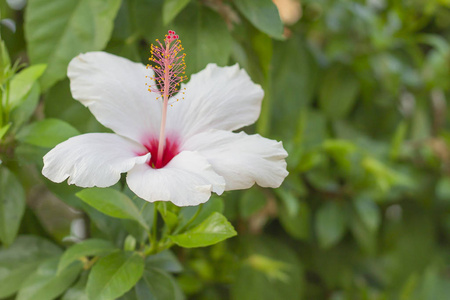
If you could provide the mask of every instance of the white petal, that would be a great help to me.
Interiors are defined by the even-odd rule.
[[[165,167],[158,169],[154,169],[146,164],[142,165],[138,165],[128,172],[127,181],[129,188],[137,195],[143,199],[151,202],[158,201],[170,201],[178,206],[188,206],[197,205],[206,202],[210,197],[212,191],[220,195],[224,190],[225,182],[223,178],[214,172],[210,164],[202,156],[197,153],[188,151],[184,151],[175,156]]]
[[[182,145],[182,150],[197,151],[209,161],[217,173],[225,178],[226,184],[226,190],[230,190],[245,189],[251,187],[255,182],[262,187],[270,187],[275,188],[280,186],[284,179],[288,175],[285,159],[288,154],[284,149],[281,142],[264,138],[259,135],[248,135],[243,132],[237,133],[215,130],[214,131],[206,132],[195,135]]]
[[[205,69],[196,74],[192,75],[190,81],[185,85],[181,85],[181,92],[185,92],[185,95],[179,93],[177,98],[185,98],[175,102],[168,110],[168,130],[179,134],[180,137],[186,138],[200,132],[211,129],[234,130],[252,124],[258,119],[261,107],[261,103],[264,93],[262,89],[259,85],[253,83],[245,71],[240,69],[238,65],[227,67],[219,67],[214,64],[209,64]]]
[[[158,136],[161,117],[161,101],[156,100],[156,94],[148,92],[148,87],[144,84],[150,82],[149,76],[153,76],[153,71],[139,63],[135,63],[123,58],[103,52],[89,52],[73,58],[68,67],[68,76],[71,81],[71,90],[73,97],[89,108],[98,121],[118,134],[132,139],[140,143],[148,142],[149,136]]]
[[[142,155],[148,151],[142,146],[132,141],[111,133],[91,133],[73,137],[58,145],[44,156],[44,167],[42,171],[44,176],[53,181],[59,183],[68,178],[68,184],[74,184],[81,187],[106,187],[115,184],[120,178],[120,174],[128,171],[137,164],[143,164],[150,159],[150,154]]]

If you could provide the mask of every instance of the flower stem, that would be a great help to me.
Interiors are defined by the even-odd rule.
[[[89,260],[84,257],[83,262],[84,263],[83,268],[84,270],[88,270],[97,262],[100,257],[98,256],[95,257]]]
[[[174,232],[173,235],[178,234],[180,232],[182,232],[188,228],[195,220],[202,210],[203,206],[203,203],[199,205],[197,211],[195,213],[187,223],[183,226]]]
[[[163,104],[160,131],[157,156],[156,164],[156,168],[160,168],[162,164],[163,157],[163,153],[165,141],[165,129],[167,110],[168,102],[169,84],[170,86],[169,79],[169,60],[168,56],[170,43],[168,41],[166,48],[164,59],[164,70],[165,74],[164,81],[164,91],[163,96],[164,100]]]
[[[152,228],[152,237],[151,246],[154,247],[156,243],[157,239],[157,227],[158,211],[158,207],[157,207],[158,202],[155,202],[154,205],[153,223]]]

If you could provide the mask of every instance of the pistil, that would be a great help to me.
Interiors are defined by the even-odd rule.
[[[150,78],[154,80],[154,84],[149,85],[148,91],[159,93],[163,99],[162,114],[156,162],[154,167],[158,168],[162,167],[164,156],[165,145],[166,139],[165,134],[165,130],[167,115],[167,110],[170,98],[179,91],[181,82],[187,79],[185,75],[185,54],[181,55],[180,51],[184,50],[178,37],[173,30],[170,29],[164,40],[164,45],[156,39],[157,44],[151,46],[151,58],[148,59],[155,63],[155,66],[147,65],[147,68],[151,68],[155,73],[154,77]],[[159,99],[160,97],[155,98]]]
[[[165,128],[167,111],[168,101],[169,95],[168,97],[169,86],[168,81],[169,83],[169,64],[167,56],[164,59],[164,76],[164,88],[163,99],[162,115],[161,122],[159,139],[157,157],[156,168],[160,168],[163,158],[163,152],[165,144]],[[166,46],[166,53],[168,53],[170,44],[168,43]]]

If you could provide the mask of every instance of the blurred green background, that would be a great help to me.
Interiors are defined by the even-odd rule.
[[[262,113],[257,123],[244,130],[282,141],[289,154],[287,161],[290,173],[281,188],[273,190],[254,187],[246,191],[227,192],[221,197],[213,197],[208,204],[223,212],[238,231],[239,236],[208,248],[190,249],[174,248],[178,262],[158,278],[170,277],[169,281],[181,295],[163,294],[153,299],[352,299],[371,300],[450,299],[450,128],[447,116],[450,81],[450,0],[369,0],[365,1],[297,0],[1,0],[0,7],[2,49],[0,66],[3,97],[8,83],[17,100],[2,107],[0,122],[0,238],[5,248],[14,241],[17,233],[42,237],[63,249],[84,235],[77,231],[76,221],[89,226],[93,236],[107,237],[120,244],[131,229],[111,227],[111,220],[83,204],[75,195],[79,188],[49,182],[40,175],[43,155],[54,145],[78,133],[106,131],[81,104],[71,98],[66,71],[68,62],[80,52],[102,50],[144,63],[148,60],[150,44],[171,28],[179,34],[187,54],[187,75],[200,71],[210,62],[222,65],[240,64],[265,91]],[[0,250],[0,299],[15,299],[3,290],[11,267]],[[63,299],[86,299],[72,295],[86,282],[82,277],[76,285],[66,284]],[[24,73],[18,84],[10,80],[17,71]],[[138,299],[129,292],[123,299]],[[19,70],[29,65],[29,73]],[[27,248],[32,243],[20,239]],[[27,273],[37,268],[28,266]]]

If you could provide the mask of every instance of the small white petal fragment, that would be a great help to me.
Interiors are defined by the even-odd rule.
[[[182,145],[182,150],[197,151],[206,158],[216,172],[225,178],[226,184],[225,190],[234,190],[250,188],[255,182],[262,187],[268,187],[275,188],[280,186],[284,179],[288,175],[285,159],[288,154],[284,149],[281,142],[264,138],[257,134],[253,135],[248,135],[244,132],[236,133],[219,130],[201,133],[192,137]]]
[[[90,109],[98,121],[118,134],[142,143],[145,138],[152,134],[156,135],[159,131],[161,103],[156,100],[156,93],[149,93],[144,83],[152,82],[153,71],[139,63],[135,63],[121,57],[103,52],[89,52],[73,58],[68,67],[68,76],[71,82],[70,84],[72,96]]]
[[[178,206],[191,206],[200,204],[205,202],[210,198],[211,192],[222,194],[224,190],[225,184],[223,177],[217,174],[205,158],[195,152],[183,151],[176,156],[163,168],[155,169],[146,164],[142,165],[138,165],[128,172],[127,179],[127,183],[130,189],[138,196],[150,202],[159,201],[170,201]]]
[[[254,123],[259,117],[264,92],[260,86],[252,82],[247,73],[237,65],[229,67],[219,67],[214,64],[209,64],[206,68],[198,73],[191,76],[190,81],[185,85],[181,85],[181,92],[185,92],[184,99],[177,102],[173,105],[173,109],[169,109],[167,131],[177,133],[184,138],[186,138],[200,132],[212,129],[231,130],[235,130]]]
[[[110,186],[118,182],[121,173],[126,172],[133,168],[137,164],[145,164],[150,158],[150,154],[148,154],[146,148],[135,142],[111,133],[90,133],[70,138],[57,146],[44,156],[44,167],[42,171],[43,175],[54,182],[60,183],[68,178],[68,184],[74,184],[81,187],[105,187]],[[140,153],[147,153],[147,154],[139,156]]]

